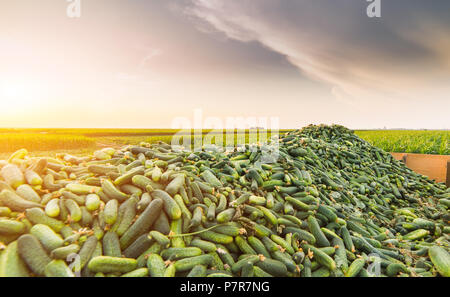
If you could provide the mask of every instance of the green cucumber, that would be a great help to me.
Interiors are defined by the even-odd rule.
[[[105,256],[98,256],[91,259],[88,264],[88,268],[93,272],[114,273],[116,272],[121,273],[127,273],[132,271],[136,269],[137,265],[136,259],[128,258],[115,257]]]
[[[284,186],[285,184],[285,182],[281,180],[276,179],[273,179],[265,181],[262,184],[263,189],[265,190],[272,191],[278,186]],[[284,174],[283,175],[284,177]]]
[[[253,249],[257,254],[261,254],[267,258],[271,258],[270,254],[269,252],[261,241],[257,237],[253,236],[249,236],[247,239],[248,242]]]
[[[152,239],[159,243],[163,248],[168,248],[170,245],[170,240],[168,237],[161,233],[155,230],[151,230],[148,236]]]
[[[236,236],[235,239],[234,238],[236,244],[239,248],[243,254],[249,254],[256,255],[257,253],[249,244],[245,238],[243,237],[239,235],[240,236]]]
[[[230,243],[233,242],[233,237],[228,235],[223,234],[212,231],[208,230],[210,231],[205,231],[197,235],[204,240],[210,241],[216,243],[223,244],[225,245]]]
[[[129,246],[123,251],[123,255],[128,258],[136,258],[144,252],[150,247],[153,242],[152,238],[148,236],[149,235],[145,233],[140,236]]]
[[[0,234],[5,235],[17,234],[21,234],[26,232],[26,227],[24,223],[19,221],[1,218],[0,219]]]
[[[149,276],[149,272],[148,268],[142,267],[144,268],[139,268],[130,272],[126,273],[122,275],[120,276],[122,277],[145,277]]]
[[[195,265],[186,276],[187,277],[206,277],[206,273],[207,269],[206,266],[202,265]]]
[[[307,220],[309,229],[310,231],[314,236],[316,240],[316,244],[320,247],[325,247],[330,246],[330,243],[320,228],[320,227],[317,221],[313,216],[309,216]]]
[[[174,235],[174,236],[170,236],[171,242],[171,246],[173,247],[180,248],[184,248],[186,244],[182,236],[175,236],[176,235],[182,234],[183,226],[183,222],[182,218],[177,220],[173,220],[170,224],[170,231],[169,235]]]
[[[214,252],[217,250],[217,246],[214,243],[196,238],[197,239],[192,240],[189,245],[193,247],[196,247],[201,249],[202,251],[207,252]]]
[[[74,183],[70,183],[65,186],[65,187],[67,190],[77,195],[87,195],[93,193],[97,194],[101,189],[100,187],[87,185]]]
[[[423,229],[417,229],[407,234],[402,236],[403,240],[409,240],[413,241],[414,240],[418,240],[423,238],[430,234],[430,231]]]
[[[130,196],[116,188],[116,186],[109,180],[106,179],[102,180],[101,186],[104,193],[111,199],[115,199],[121,202],[122,202],[129,198],[129,197]]]
[[[31,208],[43,208],[44,206],[38,203],[34,202],[24,199],[12,191],[8,190],[9,189],[5,189],[0,192],[0,203],[5,206],[9,207],[11,210],[21,212]]]
[[[130,184],[125,184],[121,186],[120,185],[120,190],[124,193],[130,195],[134,195],[139,197],[141,196],[143,192],[140,188]]]
[[[175,200],[166,192],[162,190],[154,190],[151,194],[154,200],[155,199],[160,199],[165,202],[164,203],[164,209],[165,213],[169,216],[170,219],[175,220],[179,219],[180,218],[182,213],[180,208]]]
[[[255,265],[271,275],[279,277],[283,277],[287,276],[288,272],[286,265],[282,262],[274,259],[266,258],[263,260],[258,261]]]
[[[88,171],[95,174],[102,175],[106,175],[109,173],[114,172],[114,173],[118,172],[117,168],[116,166],[108,165],[100,165],[92,164],[87,167]]]
[[[211,202],[209,206],[207,211],[207,215],[206,216],[209,221],[214,221],[214,220],[216,217],[216,204],[215,204]],[[205,202],[206,200],[208,198],[205,198]]]
[[[52,250],[50,254],[50,257],[53,259],[59,259],[66,260],[69,255],[78,253],[80,249],[80,246],[77,244],[68,244],[70,245],[60,247]]]
[[[280,246],[290,254],[292,255],[295,252],[293,248],[286,240],[279,236],[275,234],[272,234],[270,237],[272,240],[274,242]]]
[[[253,266],[253,270],[255,278],[256,277],[272,277],[274,276],[270,274],[263,270],[257,266]]]
[[[160,178],[161,180],[162,173],[161,169],[157,166],[156,165],[152,171],[151,176],[153,181],[155,182],[159,182]]]
[[[240,225],[231,225],[234,223],[230,223],[230,224],[221,225],[214,228],[214,232],[215,232],[227,235],[234,237],[240,235],[242,230],[242,227],[237,227]]]
[[[98,241],[94,251],[91,256],[91,259],[96,258],[94,257],[102,256],[102,242]],[[89,269],[88,265],[86,265],[81,272],[81,276],[84,277],[91,277],[96,274],[96,273]],[[114,273],[114,276],[118,276],[118,273]]]
[[[271,230],[265,226],[260,224],[254,224],[252,227],[253,231],[255,231],[255,235],[259,238],[261,238],[269,236],[273,233],[272,230]]]
[[[147,259],[150,254],[159,254],[162,248],[161,247],[159,244],[160,243],[155,242],[143,253],[137,258],[138,264],[138,268],[146,267],[147,263]]]
[[[260,261],[260,256],[256,255],[244,255],[240,260],[236,262],[232,265],[231,270],[233,274],[236,274],[242,270],[242,269],[247,263],[254,264]]]
[[[33,170],[32,170],[29,169],[24,172],[24,176],[26,180],[27,183],[32,186],[37,186],[42,185],[43,181],[41,177],[38,173]]]
[[[311,244],[315,244],[316,243],[316,239],[313,234],[310,233],[302,229],[294,227],[285,227],[283,231],[284,234],[290,233],[297,234],[299,240],[302,241],[304,240],[305,241]]]
[[[219,194],[219,202],[216,208],[216,212],[219,213],[224,210],[226,209],[227,205],[227,199],[223,194]]]
[[[241,271],[241,277],[254,277],[254,265],[250,263],[245,263]]]
[[[307,244],[303,244],[302,247],[306,254],[309,250],[314,253],[313,254],[314,259],[319,263],[328,268],[329,270],[334,271],[336,268],[336,264],[334,260],[329,256],[325,253],[319,249],[313,246]]]
[[[43,210],[39,208],[29,208],[31,209],[27,209],[25,213],[27,218],[34,224],[43,224],[48,226],[54,230],[56,232],[60,232],[61,230],[65,225],[64,223],[54,218],[47,216]]]
[[[258,205],[265,206],[267,202],[265,197],[258,196],[252,195],[251,195],[248,200],[248,203]]]
[[[121,257],[122,255],[118,234],[113,231],[109,231],[107,232],[106,232],[102,239],[103,245],[102,243],[103,251],[103,255],[107,256],[116,257]]]
[[[223,211],[218,214],[217,215],[216,219],[217,223],[225,223],[231,221],[236,212],[236,209],[234,208],[230,208]]]
[[[145,171],[145,170],[144,166],[140,166],[129,170],[122,175],[118,177],[114,180],[114,185],[119,186],[132,182],[132,178],[136,175],[144,175]]]
[[[202,254],[202,250],[200,248],[196,247],[186,247],[184,248],[169,248],[162,251],[161,254],[162,258],[173,261],[173,260],[177,260],[185,258],[193,257],[198,256]]]
[[[55,249],[63,246],[63,242],[64,242],[63,238],[58,234],[55,233],[49,226],[42,224],[36,224],[31,228],[30,233],[36,237],[47,251],[50,252]]]
[[[9,185],[15,189],[21,185],[25,183],[25,178],[22,172],[16,165],[12,164],[7,164],[1,169],[0,174],[8,185]]]
[[[51,258],[49,257],[37,238],[31,234],[26,234],[19,237],[17,242],[18,246],[18,252],[21,258],[26,264],[33,273],[38,276],[45,276],[45,268],[47,264],[51,262]]]
[[[176,271],[175,265],[172,263],[168,265],[164,272],[163,277],[175,277]]]
[[[279,250],[278,251],[272,252],[272,258],[276,260],[280,261],[285,264],[286,268],[291,272],[295,272],[299,269],[296,263],[295,263],[290,255]]]
[[[450,277],[450,255],[444,248],[437,246],[433,246],[428,249],[428,254],[434,266],[439,273],[441,275],[445,277]]]
[[[328,222],[336,222],[337,218],[338,218],[336,214],[331,208],[331,207],[324,205],[319,205],[318,210],[317,208],[318,213],[319,213],[325,216],[328,220]]]
[[[0,216],[3,217],[9,217],[11,213],[11,210],[7,207],[0,207]]]
[[[63,260],[59,259],[55,259],[48,263],[45,268],[44,273],[46,277],[75,277],[74,273],[72,271]]]
[[[133,185],[142,189],[143,190],[147,190],[148,192],[152,192],[149,190],[154,189],[164,189],[164,187],[162,184],[158,183],[147,177],[142,175],[135,175],[134,177],[133,175],[132,181]]]
[[[54,198],[47,203],[45,207],[45,213],[50,217],[58,217],[60,214],[59,200],[58,198]]]
[[[330,256],[334,255],[336,249],[334,248],[336,247],[321,247],[323,248],[318,248],[325,253]]]
[[[168,194],[172,196],[178,193],[181,187],[183,187],[183,186],[185,182],[185,176],[183,175],[178,175],[166,186],[165,190]]]
[[[204,170],[200,175],[202,178],[204,180],[209,184],[214,187],[221,188],[223,185],[217,178],[210,170]]]
[[[190,228],[199,226],[201,223],[202,218],[203,214],[204,211],[202,207],[198,206],[193,210],[193,215],[191,220],[190,223]]]
[[[98,209],[100,205],[100,197],[96,194],[88,194],[86,197],[85,204],[86,208],[90,211],[94,211]]]
[[[280,250],[281,247],[274,242],[274,241],[269,238],[271,237],[262,237],[261,240],[265,247],[269,252],[274,252]]]
[[[39,203],[41,202],[41,198],[31,186],[27,184],[23,184],[18,187],[17,186],[16,192],[17,194],[26,200],[37,203]]]
[[[76,263],[75,271],[81,271],[91,258],[97,246],[98,241],[97,237],[93,235],[94,236],[89,236],[83,244],[78,254],[79,256],[79,263]]]
[[[167,216],[164,211],[161,211],[160,214],[154,223],[152,227],[154,230],[166,235],[169,234],[170,230],[170,225],[169,220],[167,217]]]
[[[118,210],[119,204],[118,200],[114,199],[107,201],[103,210],[103,216],[105,223],[109,225],[113,225],[116,221],[118,216]]]
[[[138,212],[142,211],[143,210],[148,206],[152,199],[149,193],[148,192],[144,192],[146,193],[143,193],[138,203],[137,204],[137,208]]]
[[[81,208],[82,214],[82,218],[79,223],[80,225],[84,227],[93,226],[93,222],[97,219],[97,221],[101,219],[102,221],[101,223],[103,228],[106,228],[106,226],[104,226],[104,218],[103,211],[100,211],[97,218],[95,218],[96,213],[93,214],[87,210],[85,206],[84,206],[82,207]],[[103,206],[103,202],[102,200],[102,204]]]
[[[340,230],[341,232],[342,238],[344,242],[346,249],[351,252],[355,252],[355,247],[352,240],[351,236],[348,230],[344,225]]]
[[[65,207],[67,208],[70,214],[70,221],[73,222],[78,222],[80,221],[82,217],[82,213],[81,209],[77,203],[73,200],[69,199],[65,199],[64,202]]]
[[[7,245],[6,249],[2,253],[0,257],[0,277],[26,277],[31,276],[25,263],[20,256],[18,250],[18,242],[14,241]]]
[[[211,265],[214,260],[213,256],[209,254],[206,254],[197,256],[194,257],[186,258],[176,261],[174,265],[175,265],[176,271],[179,272],[191,270],[194,266],[199,265],[204,265],[208,266]]]
[[[332,241],[333,246],[337,247],[335,253],[334,259],[336,263],[337,268],[342,270],[342,272],[343,272],[347,271],[348,267],[348,263],[344,242],[339,238],[333,238]]]
[[[278,223],[277,218],[274,213],[270,210],[262,206],[256,206],[258,209],[262,211],[266,219],[274,226],[278,226]]]
[[[120,205],[119,209],[118,210],[118,216],[115,223],[111,228],[111,230],[116,232],[119,236],[122,236],[128,229],[132,224],[135,218],[136,214],[136,205],[138,201],[138,197],[133,196],[132,197]]]
[[[303,202],[300,199],[287,196],[286,198],[285,196],[285,200],[290,203],[297,209],[301,211],[306,211],[313,210],[314,208],[314,207]]]
[[[316,270],[312,272],[311,276],[314,277],[329,277],[331,273],[330,274],[330,270],[326,267],[321,267]]]
[[[144,211],[138,218],[128,229],[121,237],[120,240],[121,248],[124,250],[141,235],[149,231],[150,228],[159,215],[162,209],[164,202],[160,199],[154,199],[148,206]]]
[[[365,264],[365,260],[362,258],[358,258],[354,260],[345,272],[345,277],[353,277],[357,276]]]
[[[78,195],[68,191],[63,191],[62,194],[63,197],[67,199],[71,199],[75,201],[77,204],[81,206],[84,205],[86,200],[84,195]],[[101,194],[100,192],[99,194]]]
[[[407,267],[402,263],[390,263],[386,268],[386,275],[390,277],[393,277],[397,276],[399,272],[409,273],[409,271]]]
[[[190,220],[192,217],[192,215],[188,208],[187,208],[183,199],[181,195],[177,194],[176,194],[173,199],[174,199],[180,208],[182,212],[182,215],[184,215]]]
[[[312,273],[311,268],[312,268],[312,264],[309,258],[307,257],[305,257],[304,262],[304,268],[302,272],[301,270],[301,276],[304,277],[312,277]]]
[[[163,259],[160,255],[156,254],[150,254],[147,259],[147,267],[149,271],[149,275],[152,277],[163,277],[165,272],[165,264]]]

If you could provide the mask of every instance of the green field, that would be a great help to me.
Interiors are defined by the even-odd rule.
[[[21,148],[25,148],[30,152],[37,154],[42,154],[46,151],[48,155],[53,155],[57,152],[66,151],[75,154],[91,152],[99,148],[110,146],[117,147],[129,144],[137,144],[141,142],[154,143],[161,141],[170,143],[177,132],[177,138],[181,139],[180,144],[183,144],[183,140],[186,136],[191,139],[191,145],[197,139],[201,139],[207,134],[212,136],[211,143],[217,143],[222,137],[222,142],[226,144],[226,136],[220,132],[204,129],[201,134],[194,130],[156,129],[0,129],[0,158],[3,158],[9,154]],[[264,130],[234,130],[233,144],[245,142],[264,141],[261,136],[271,137],[271,133]],[[279,133],[284,133],[291,130],[280,130]]]
[[[411,153],[429,154],[450,155],[450,131],[438,130],[427,130],[423,131],[413,130],[375,130],[373,131],[356,131],[356,134],[373,145],[390,152]]]
[[[194,140],[203,137],[208,133],[213,136],[212,143],[219,141],[221,136],[224,144],[228,144],[226,140],[226,136],[210,130],[203,130],[202,135],[196,131],[192,130],[158,129],[0,129],[0,158],[4,157],[20,148],[24,148],[36,155],[43,154],[51,155],[65,151],[75,154],[88,153],[100,148],[109,146],[116,147],[128,144],[137,144],[141,142],[154,143],[158,141],[171,142],[173,134],[189,136],[193,145]],[[360,130],[355,133],[370,143],[389,152],[399,152],[450,155],[450,131],[424,130]],[[246,143],[262,140],[259,135],[265,135],[267,131],[263,130],[234,130],[234,144],[238,138],[241,144],[243,138]],[[291,130],[285,129],[279,132],[284,133]],[[269,132],[266,137],[271,137]]]

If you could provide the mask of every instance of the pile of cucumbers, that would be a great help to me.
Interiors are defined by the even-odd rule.
[[[413,172],[386,152],[369,144],[343,126],[310,126],[269,139],[268,143],[241,145],[227,150],[213,145],[197,151],[161,142],[126,146],[120,149],[106,148],[84,157],[63,154],[52,157],[29,157],[26,149],[21,149],[0,163],[0,276],[97,277],[109,276],[134,277],[272,277],[367,277],[371,276],[412,277],[450,276],[449,236],[450,232],[450,191],[445,185]]]

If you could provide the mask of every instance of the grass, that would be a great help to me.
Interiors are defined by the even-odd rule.
[[[219,142],[221,138],[223,143],[227,145],[226,135],[221,136],[218,131],[203,130],[201,135],[191,130],[181,130],[169,129],[0,129],[0,159],[8,158],[9,154],[21,148],[25,148],[35,155],[54,155],[59,152],[67,152],[71,154],[90,153],[99,148],[110,146],[117,147],[129,144],[138,144],[142,142],[154,143],[160,141],[171,143],[173,134],[177,132],[178,138],[189,137],[192,145],[195,139],[200,139],[208,133],[212,136],[211,143]],[[450,149],[449,143],[450,137],[450,131],[423,131],[401,130],[365,130],[356,132],[356,134],[370,143],[387,151],[394,152],[420,153],[450,155]],[[263,130],[234,130],[233,144],[237,143],[238,136],[241,144],[243,138],[245,143],[258,141],[263,142],[261,135],[271,136],[270,132]],[[279,130],[280,134],[291,130]]]
[[[450,155],[450,131],[440,131],[434,130],[427,131],[405,130],[375,130],[373,131],[356,131],[356,134],[370,143],[387,151],[392,152],[430,154]]]
[[[58,135],[33,133],[9,133],[7,134],[0,134],[0,152],[12,152],[24,147],[29,151],[48,151],[57,149],[70,150],[88,148],[92,148],[96,146],[96,139],[80,135],[62,134]]]
[[[141,142],[155,143],[159,141],[163,141],[167,143],[171,143],[174,137],[183,144],[183,139],[190,138],[192,145],[196,139],[202,139],[208,133],[213,136],[210,143],[219,142],[220,137],[226,145],[226,135],[221,136],[221,132],[209,130],[203,130],[201,135],[188,130],[162,129],[145,130],[131,129],[0,129],[0,158],[4,159],[8,157],[10,153],[22,148],[26,148],[30,152],[41,154],[55,155],[55,151],[76,154],[80,151],[89,153],[99,148],[109,146],[114,147],[118,147],[129,144],[137,144]],[[233,144],[237,142],[238,137],[243,137],[245,142],[264,141],[260,135],[266,135],[266,131],[248,130],[236,130],[233,137]],[[269,131],[267,137],[272,136]],[[238,142],[243,142],[240,138]],[[178,136],[172,136],[176,133]],[[279,131],[282,133],[287,131]]]
[[[41,128],[29,128],[25,129],[15,128],[0,128],[0,134],[36,134],[34,133],[57,135],[80,135],[88,137],[93,137],[134,136],[169,136],[176,133],[186,135],[192,134],[196,135],[200,134],[198,130],[190,129],[138,129],[97,129],[79,128],[81,129],[51,128],[47,129]],[[258,131],[265,131],[267,130],[249,129],[236,129],[235,133],[241,134],[252,133],[258,133]],[[215,134],[221,134],[222,130],[202,129],[202,135],[210,133]],[[290,131],[290,129],[280,130],[280,133]]]

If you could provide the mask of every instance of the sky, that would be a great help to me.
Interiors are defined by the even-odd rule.
[[[72,18],[67,15],[68,6],[74,4],[64,0],[0,0],[0,127],[135,128],[176,128],[183,123],[185,128],[221,128],[233,124],[237,128],[254,125],[272,128],[298,128],[311,124],[341,124],[353,129],[391,128],[432,129],[450,129],[450,0],[381,0],[380,17],[368,18],[367,8],[371,3],[364,0],[163,0],[71,0],[80,2],[80,17]]]

